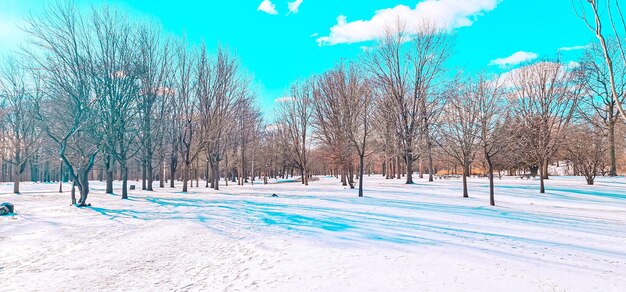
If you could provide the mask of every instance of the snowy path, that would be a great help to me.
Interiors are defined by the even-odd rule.
[[[161,290],[165,289],[226,291],[269,290],[294,291],[385,291],[403,290],[434,291],[500,290],[527,291],[626,291],[626,178],[601,179],[596,186],[585,186],[582,178],[553,178],[547,182],[548,194],[538,194],[538,182],[507,178],[497,182],[497,207],[487,207],[487,180],[470,179],[470,199],[461,199],[461,181],[437,181],[431,184],[419,179],[416,185],[407,186],[398,181],[373,176],[366,179],[366,198],[356,198],[356,191],[340,187],[334,178],[323,178],[306,187],[296,183],[223,187],[219,192],[193,187],[188,195],[164,188],[153,192],[132,191],[130,200],[123,201],[117,196],[103,194],[103,184],[94,182],[90,201],[94,207],[79,209],[68,206],[68,195],[54,192],[58,185],[24,183],[22,195],[8,194],[12,184],[0,184],[0,201],[14,202],[19,215],[0,218],[0,284],[10,290]]]

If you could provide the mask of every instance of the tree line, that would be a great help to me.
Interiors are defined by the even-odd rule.
[[[258,105],[252,76],[229,47],[220,46],[212,53],[205,43],[191,44],[184,38],[164,34],[157,23],[131,21],[126,13],[110,7],[95,7],[88,13],[81,12],[73,4],[61,2],[46,7],[41,14],[29,16],[23,29],[30,38],[20,51],[2,60],[0,80],[2,151],[2,180],[12,180],[17,194],[22,180],[47,181],[72,181],[72,204],[87,205],[90,179],[106,180],[106,193],[113,193],[113,180],[122,180],[121,198],[128,198],[129,181],[139,180],[143,190],[152,191],[157,180],[159,188],[176,187],[174,181],[181,181],[183,193],[201,184],[219,191],[220,183],[253,183],[258,179],[298,177],[305,186],[316,175],[335,175],[345,187],[358,188],[358,196],[364,196],[364,176],[377,173],[391,179],[404,177],[406,184],[414,184],[414,174],[432,181],[458,173],[463,181],[463,197],[469,197],[467,178],[476,173],[489,179],[491,205],[495,205],[495,177],[503,175],[538,174],[541,194],[551,165],[563,163],[576,175],[583,175],[591,185],[597,175],[617,175],[617,159],[622,128],[619,123],[626,77],[625,60],[619,35],[589,46],[579,62],[564,63],[558,56],[526,64],[503,74],[468,73],[450,68],[448,61],[454,50],[454,36],[425,20],[415,32],[410,34],[401,20],[387,27],[384,36],[355,61],[342,61],[326,72],[292,83],[285,98],[278,100],[274,121],[266,121]],[[598,8],[595,1],[583,1],[580,8]]]

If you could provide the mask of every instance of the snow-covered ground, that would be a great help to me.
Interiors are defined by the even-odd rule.
[[[69,193],[57,194],[57,184],[23,183],[21,196],[10,194],[11,183],[0,185],[0,201],[14,202],[18,215],[0,217],[0,288],[11,291],[104,290],[161,290],[246,291],[250,290],[311,291],[626,291],[626,178],[600,179],[596,186],[585,186],[583,178],[553,177],[547,183],[548,194],[538,194],[538,182],[505,178],[497,183],[497,207],[488,206],[487,179],[470,179],[470,199],[462,199],[460,180],[428,182],[418,179],[416,185],[405,185],[399,180],[385,180],[378,176],[366,177],[366,198],[357,198],[357,192],[340,186],[335,178],[322,178],[306,187],[298,183],[261,184],[223,187],[220,192],[194,187],[187,195],[168,188],[152,192],[132,191],[130,200],[103,194],[104,184],[94,181],[89,208],[69,207]]]

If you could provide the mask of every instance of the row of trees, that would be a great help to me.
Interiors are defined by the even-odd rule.
[[[298,174],[305,186],[313,175],[330,174],[341,178],[341,184],[357,189],[362,197],[365,174],[380,172],[389,179],[403,177],[412,185],[414,172],[432,182],[437,174],[460,166],[463,182],[463,197],[469,197],[467,178],[479,167],[490,182],[490,203],[494,206],[494,173],[539,172],[540,190],[543,194],[550,164],[565,160],[572,165],[574,173],[584,175],[590,185],[597,174],[616,175],[620,110],[626,72],[619,38],[589,47],[579,63],[563,63],[557,58],[528,64],[500,76],[449,71],[446,63],[452,53],[453,37],[433,24],[425,21],[414,34],[407,33],[401,21],[390,27],[377,45],[355,62],[341,62],[327,72],[296,82],[290,88],[288,97],[280,101],[273,124],[265,124],[256,105],[252,79],[228,48],[220,47],[211,54],[205,44],[191,45],[183,39],[163,35],[156,24],[131,22],[124,13],[107,7],[95,9],[89,14],[82,13],[70,4],[57,4],[26,20],[25,31],[31,37],[20,53],[2,62],[0,83],[3,171],[9,171],[17,194],[20,182],[34,161],[47,161],[43,173],[72,181],[81,194],[76,204],[85,206],[89,191],[89,180],[97,177],[107,181],[106,193],[113,193],[113,179],[122,180],[122,198],[128,198],[128,180],[139,179],[144,190],[152,191],[156,180],[161,188],[180,179],[184,193],[202,178],[206,186],[218,190],[221,182],[254,183],[256,177],[283,177]],[[49,171],[47,162],[60,158],[63,170]],[[607,55],[618,62],[606,68]]]
[[[425,22],[415,35],[407,35],[401,22],[390,29],[380,41],[378,47],[369,51],[358,63],[340,64],[328,72],[294,84],[291,99],[284,102],[280,113],[281,131],[287,133],[286,143],[293,148],[292,160],[300,167],[306,184],[308,125],[312,131],[316,149],[324,149],[335,173],[341,175],[343,184],[354,188],[353,169],[359,169],[359,192],[361,196],[365,157],[381,160],[388,179],[390,168],[399,176],[402,171],[407,184],[412,184],[416,163],[421,177],[427,172],[431,182],[439,166],[447,161],[462,168],[463,196],[468,197],[467,179],[472,173],[472,165],[479,164],[490,181],[491,205],[495,204],[494,193],[494,173],[504,171],[510,174],[528,169],[539,174],[540,193],[544,193],[550,164],[564,160],[572,165],[574,174],[584,175],[590,185],[609,166],[608,174],[616,175],[616,145],[615,136],[618,114],[616,105],[606,87],[609,77],[603,70],[598,46],[591,46],[580,61],[565,64],[557,58],[528,64],[499,76],[460,73],[454,74],[446,70],[446,61],[449,57],[453,41],[447,33]],[[403,165],[404,171],[397,170],[398,165]]]
[[[4,65],[0,86],[5,104],[4,119],[5,160],[14,165],[15,192],[19,193],[19,183],[27,161],[43,145],[55,145],[71,179],[80,192],[79,205],[85,205],[89,190],[89,178],[96,162],[101,161],[105,167],[108,194],[113,192],[114,171],[118,169],[123,182],[122,199],[127,197],[127,185],[130,163],[140,164],[142,189],[151,191],[156,177],[160,180],[160,186],[164,187],[166,161],[169,161],[169,175],[172,183],[182,165],[183,192],[187,190],[193,164],[197,170],[200,158],[208,164],[211,188],[219,189],[217,181],[221,162],[229,149],[240,149],[242,160],[245,155],[244,149],[260,131],[260,113],[253,103],[254,93],[250,87],[251,79],[228,48],[218,48],[216,54],[210,54],[204,44],[192,47],[183,40],[163,36],[155,24],[129,22],[125,14],[106,7],[94,10],[88,15],[81,13],[72,4],[59,4],[45,8],[43,14],[28,19],[25,29],[31,39],[18,59],[9,59]]]

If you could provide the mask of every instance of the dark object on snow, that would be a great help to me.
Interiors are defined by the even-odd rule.
[[[10,203],[6,202],[0,204],[0,215],[4,215],[14,213],[14,205]]]
[[[135,190],[135,185],[130,185],[129,190]]]
[[[272,194],[272,197],[280,197],[278,195],[274,194]]]

